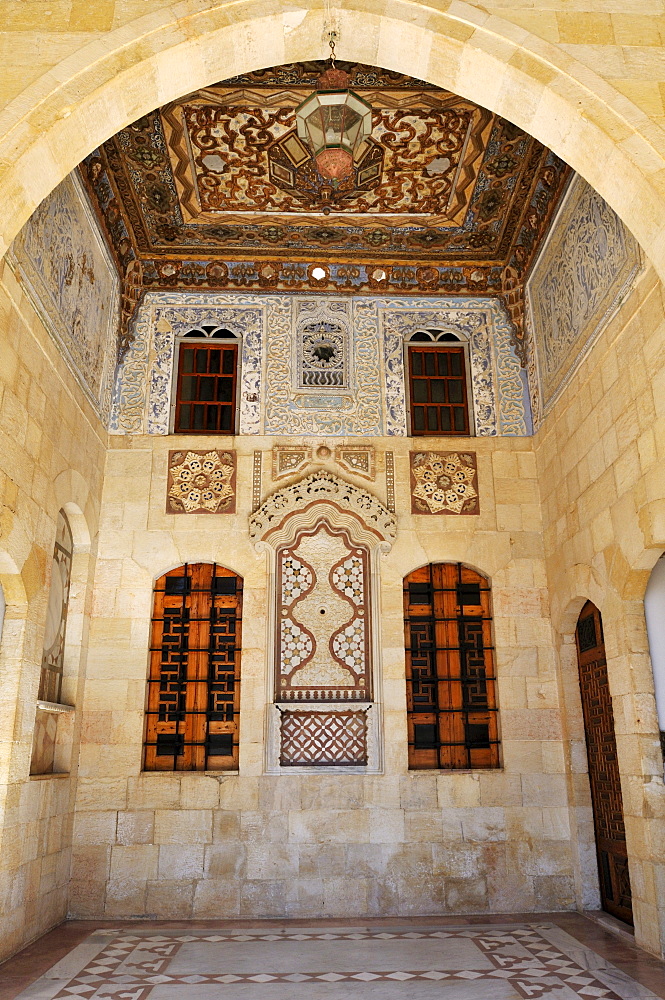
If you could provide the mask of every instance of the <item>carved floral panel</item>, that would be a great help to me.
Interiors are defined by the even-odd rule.
[[[374,447],[362,445],[337,446],[334,452],[335,460],[344,469],[369,480],[374,480],[376,475],[375,456]]]
[[[475,453],[467,452],[412,452],[410,456],[411,472],[412,513],[421,514],[460,514],[475,515],[480,513],[476,458]]]
[[[371,697],[369,598],[369,572],[368,553],[364,546],[353,545],[345,530],[332,528],[326,521],[320,521],[314,528],[299,532],[292,544],[279,547],[277,555],[278,628],[276,634],[276,695],[278,701],[367,700]]]
[[[312,448],[308,446],[288,445],[278,446],[272,448],[272,479],[276,480],[303,471],[312,460]]]
[[[235,513],[235,453],[230,451],[214,451],[169,451],[167,498],[166,512],[172,514],[186,513],[193,514],[206,514]]]

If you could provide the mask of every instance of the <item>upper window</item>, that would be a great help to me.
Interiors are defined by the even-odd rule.
[[[233,333],[225,329],[212,326],[206,326],[189,331],[179,343],[178,369],[174,429],[175,433],[214,433],[235,434],[237,372],[238,366],[238,342]]]
[[[460,564],[430,564],[409,574],[404,580],[404,599],[407,687],[409,768],[414,769],[440,768],[445,769],[496,768],[499,764],[498,725],[491,625],[490,588],[487,580],[476,572]]]
[[[411,420],[411,432],[413,436],[436,435],[469,435],[468,395],[464,347],[454,334],[437,331],[420,331],[411,337],[408,348],[409,393]]]
[[[236,770],[238,765],[238,740],[242,578],[217,564],[186,564],[163,575],[155,584],[148,688],[144,770]]]

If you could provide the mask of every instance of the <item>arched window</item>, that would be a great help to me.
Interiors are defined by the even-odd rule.
[[[30,768],[30,774],[47,774],[62,768],[62,761],[58,762],[56,758],[58,739],[58,717],[68,709],[57,707],[61,704],[62,694],[66,631],[73,558],[73,541],[71,528],[64,510],[60,510],[57,521],[44,635],[39,689]]]
[[[174,433],[211,433],[234,434],[236,422],[236,395],[238,368],[238,338],[228,329],[214,325],[204,325],[189,331],[180,341],[175,398]]]
[[[161,576],[155,584],[149,667],[144,770],[236,770],[238,765],[238,739],[241,633],[242,578],[215,563],[185,564]]]
[[[499,742],[491,620],[490,585],[482,575],[460,564],[430,564],[411,573],[404,580],[409,765],[411,769],[441,768],[445,769],[494,768],[499,766]]]
[[[449,331],[431,330],[419,330],[412,334],[407,345],[411,434],[415,436],[429,435],[434,436],[466,435],[470,433],[467,374],[467,362],[464,343],[457,335]]]
[[[71,529],[65,513],[61,510],[58,516],[51,572],[51,578],[44,636],[39,695],[39,699],[51,703],[60,703],[61,696],[66,630],[73,552],[73,542]]]

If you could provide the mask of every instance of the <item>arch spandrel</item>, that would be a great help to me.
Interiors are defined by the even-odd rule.
[[[555,151],[592,184],[629,226],[659,270],[665,276],[665,208],[658,185],[665,163],[665,140],[646,115],[611,84],[566,51],[512,23],[469,4],[457,3],[452,13],[394,0],[389,17],[360,5],[331,12],[340,29],[339,57],[383,66],[421,78],[480,103],[519,125]],[[159,105],[229,76],[281,62],[320,58],[324,13],[305,0],[293,11],[274,4],[275,12],[266,14],[266,5],[249,0],[210,10],[209,5],[182,3],[145,15],[105,34],[58,63],[16,97],[0,116],[0,160],[8,165],[0,189],[8,210],[1,253],[38,204],[86,154],[119,129]]]

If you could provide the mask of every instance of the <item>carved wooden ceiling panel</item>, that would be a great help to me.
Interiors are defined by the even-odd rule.
[[[351,74],[351,87],[373,107],[373,130],[350,178],[337,183],[322,178],[295,131],[295,107],[314,90],[324,63],[302,63],[267,69],[215,85],[156,110],[118,133],[84,161],[80,168],[104,223],[125,278],[125,325],[143,288],[178,287],[364,292],[498,294],[505,296],[521,335],[521,279],[544,235],[569,174],[569,168],[545,147],[510,123],[468,101],[420,81],[370,66],[342,64]]]

